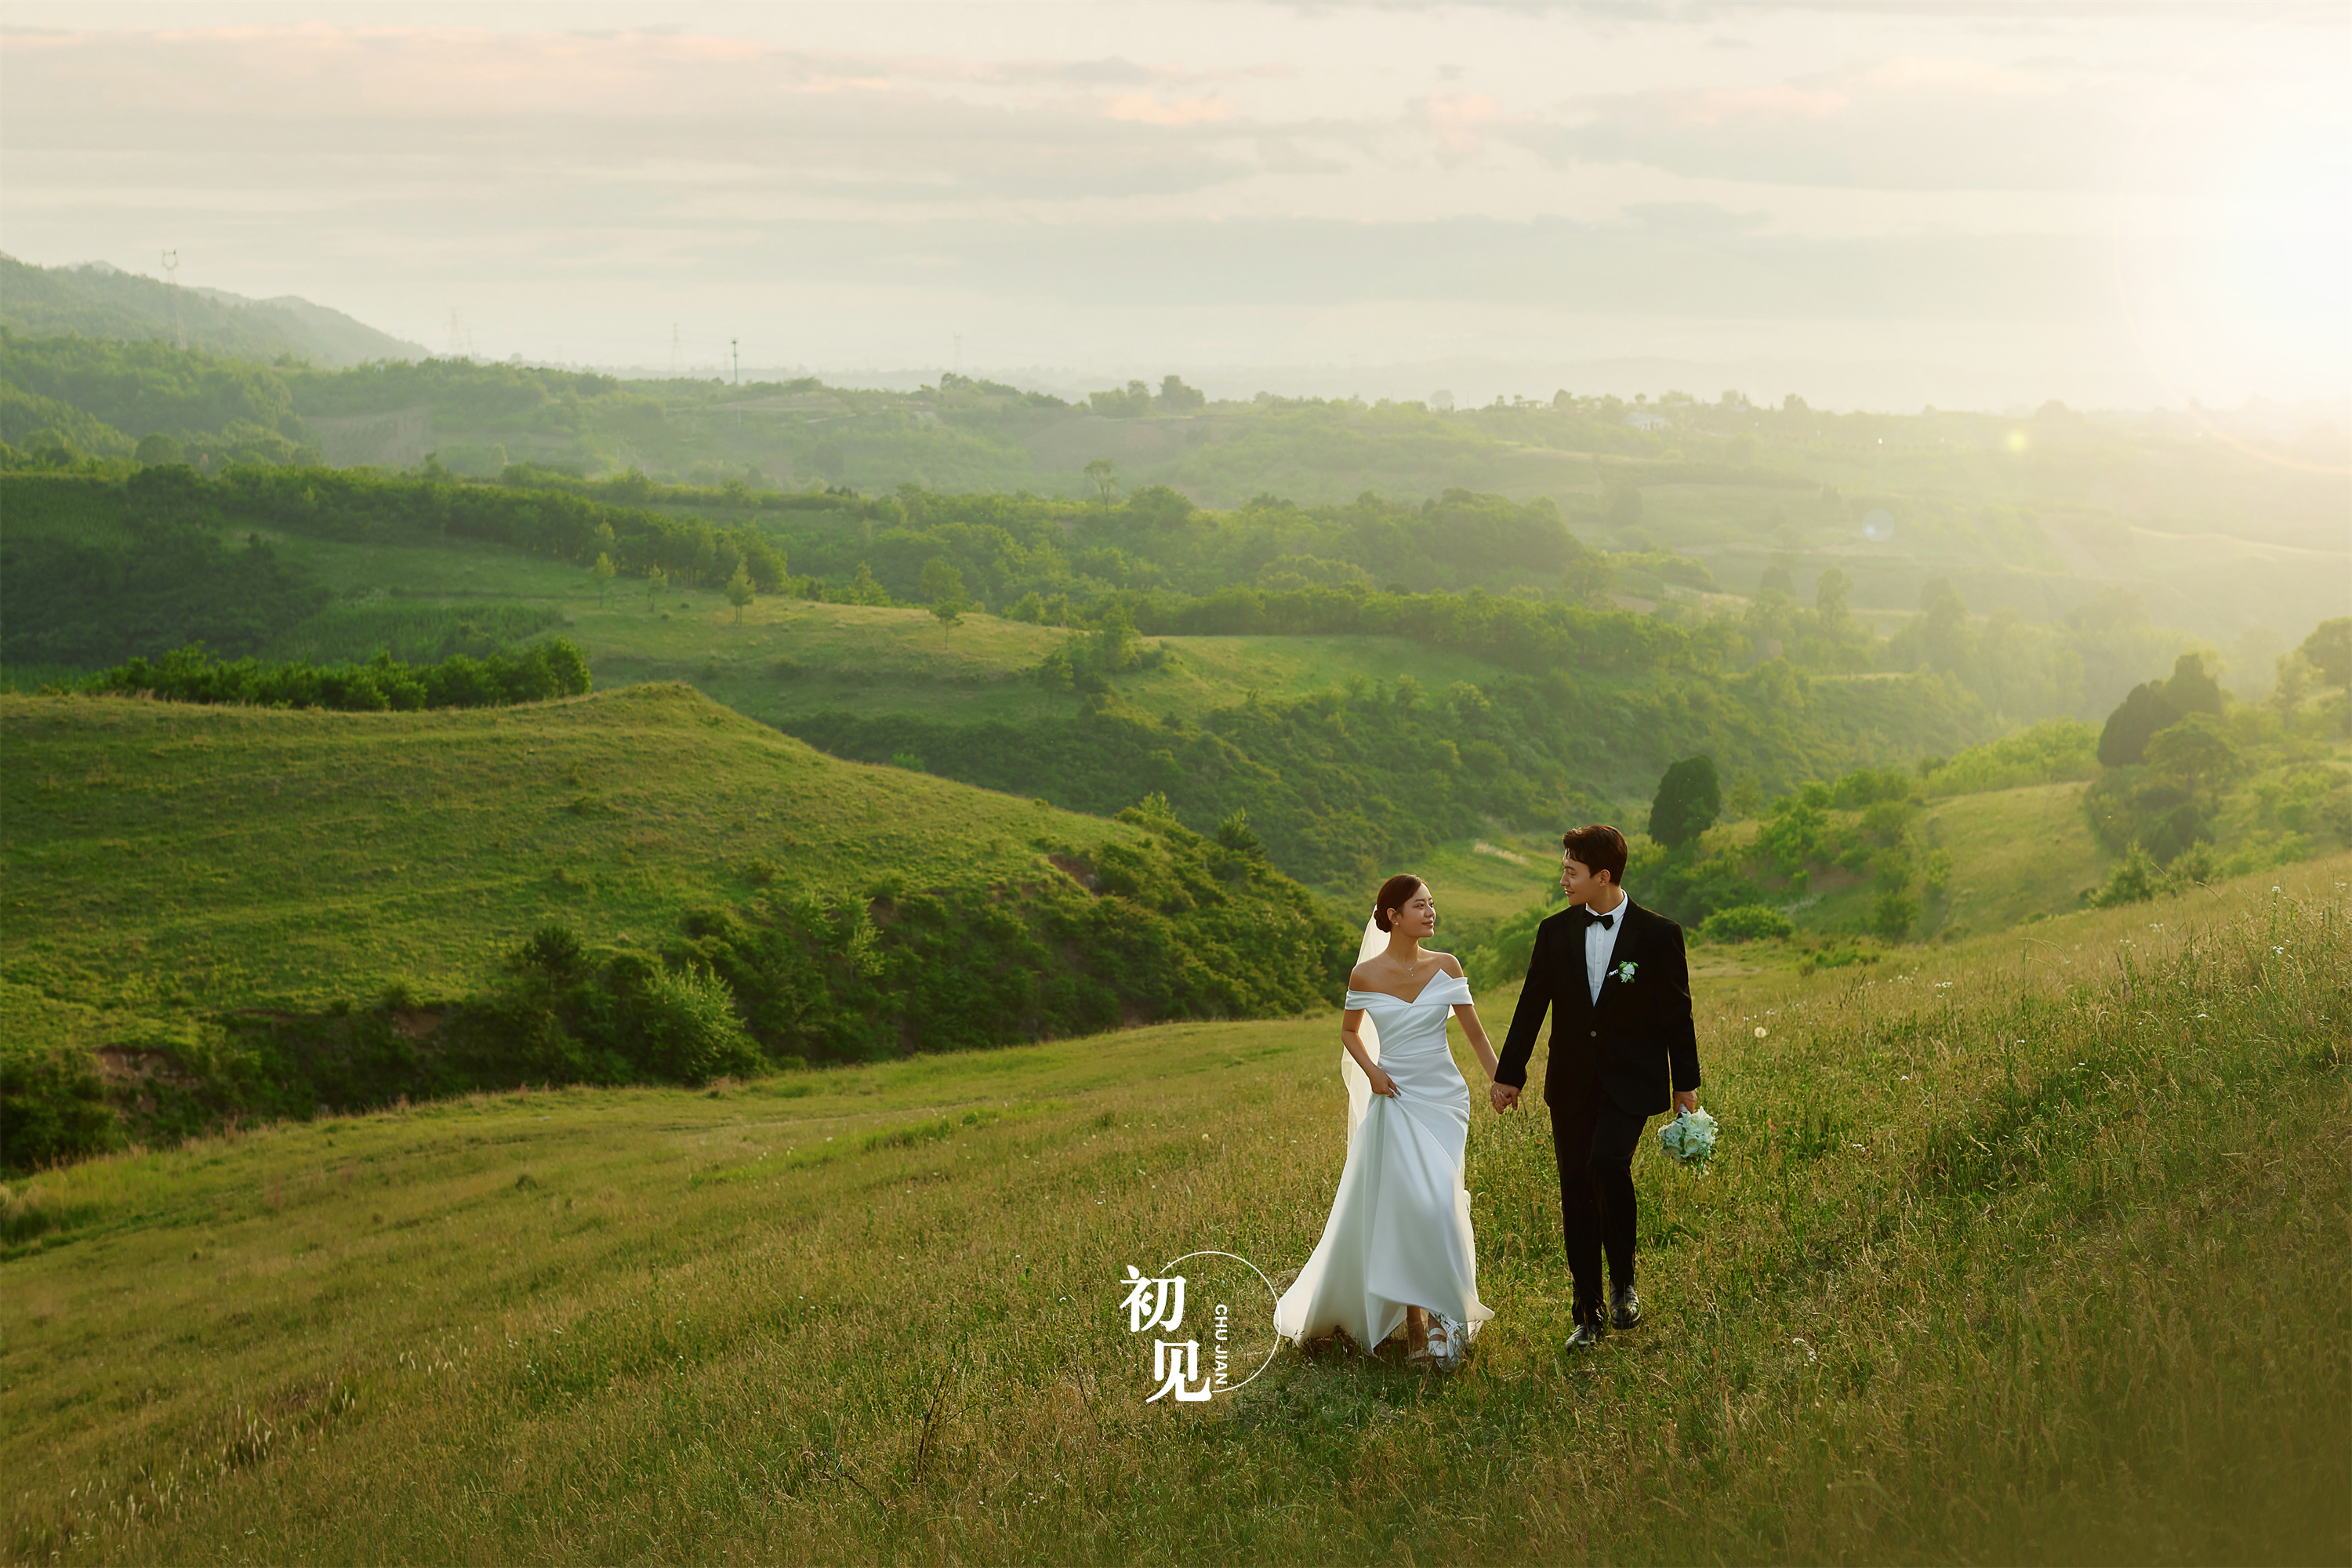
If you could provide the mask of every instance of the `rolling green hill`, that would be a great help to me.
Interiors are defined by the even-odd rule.
[[[1014,882],[1036,874],[1035,837],[1087,835],[1131,843],[1137,830],[892,769],[837,762],[684,689],[653,685],[525,709],[408,715],[264,711],[114,700],[0,697],[9,847],[11,979],[41,990],[71,988],[100,1005],[180,995],[197,1005],[320,1006],[402,980],[431,994],[467,989],[500,948],[559,920],[597,942],[657,947],[687,908],[740,898],[761,878],[853,891],[886,877],[919,887],[976,877]],[[140,932],[126,942],[120,922],[135,910]]]
[[[205,1084],[194,1118],[283,1100],[240,1066],[288,1052],[289,1088],[316,1062],[380,1048],[400,1058],[320,1079],[325,1102],[427,1091],[438,1068],[390,1037],[467,1005],[464,1049],[489,1055],[457,1078],[627,1074],[628,1062],[533,1055],[512,1010],[553,1007],[573,1035],[604,1027],[559,996],[510,994],[517,951],[560,977],[598,961],[611,984],[652,984],[659,969],[723,975],[740,1019],[717,1027],[766,1063],[947,1048],[1172,1016],[1291,1012],[1329,991],[1346,933],[1257,858],[1204,844],[1149,808],[1109,822],[898,770],[835,761],[678,686],[646,686],[531,707],[404,714],[266,710],[110,699],[0,697],[0,766],[10,916],[0,942],[0,1035],[12,1059],[152,1050]],[[299,1037],[237,1044],[252,1019],[282,1019]],[[1238,943],[1254,960],[1209,967],[1176,955]],[[355,1042],[341,1023],[356,1004],[373,1033]]]
[[[1181,1339],[1229,1303],[1238,1384],[1268,1348],[1265,1287],[1226,1289],[1200,1248],[1234,1251],[1281,1279],[1314,1246],[1345,1151],[1332,1019],[1172,1026],[1023,1049],[801,1073],[709,1089],[502,1093],[126,1152],[0,1189],[0,1542],[11,1561],[1166,1561],[2340,1562],[2347,1556],[2347,1247],[2352,858],[2286,874],[1922,952],[1868,980],[1777,973],[1698,984],[1703,1092],[1724,1133],[1707,1174],[1638,1156],[1645,1323],[1571,1356],[1550,1144],[1541,1111],[1474,1117],[1467,1156],[1481,1298],[1496,1310],[1460,1372],[1433,1376],[1336,1344],[1277,1352],[1263,1373],[1198,1405],[1151,1403],[1150,1347],[1120,1307],[1126,1268],[1191,1277]]]
[[[188,347],[220,355],[259,363],[300,361],[329,367],[394,358],[423,357],[424,348],[373,329],[341,312],[291,295],[257,300],[217,289],[185,288],[175,292],[168,282],[100,264],[45,268],[0,255],[0,325],[21,337],[105,339],[176,343],[184,328]]]

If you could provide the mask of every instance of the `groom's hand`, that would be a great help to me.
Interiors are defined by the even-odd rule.
[[[1497,1113],[1505,1112],[1515,1107],[1521,1090],[1517,1087],[1500,1083],[1490,1085],[1490,1102],[1493,1110]]]
[[[1696,1091],[1678,1091],[1674,1096],[1674,1101],[1679,1111],[1685,1114],[1696,1112],[1698,1108],[1698,1099]]]

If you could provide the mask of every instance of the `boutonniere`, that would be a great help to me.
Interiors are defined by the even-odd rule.
[[[1616,975],[1622,984],[1633,983],[1637,967],[1636,963],[1631,961],[1621,962],[1616,970]]]

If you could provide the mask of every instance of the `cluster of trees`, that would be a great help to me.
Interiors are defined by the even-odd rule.
[[[494,652],[479,659],[460,654],[428,666],[404,664],[383,652],[366,663],[321,667],[306,662],[268,664],[255,658],[216,660],[199,645],[182,647],[155,659],[138,658],[76,683],[79,690],[190,702],[351,711],[410,711],[433,709],[497,707],[583,694],[591,688],[590,670],[579,648],[558,637],[512,653]]]
[[[66,467],[80,457],[133,457],[142,463],[200,460],[210,466],[233,462],[316,463],[319,452],[298,419],[283,374],[272,367],[153,342],[78,338],[24,339],[0,329],[0,439],[47,467]]]
[[[1120,418],[1139,417],[1153,414],[1181,415],[1195,412],[1206,406],[1206,395],[1185,384],[1177,374],[1166,375],[1156,396],[1146,382],[1131,379],[1124,388],[1090,393],[1087,406],[1097,416]]]
[[[0,663],[87,669],[198,640],[232,656],[255,655],[278,636],[326,607],[332,594],[310,574],[281,561],[268,546],[253,540],[241,548],[225,544],[218,531],[171,511],[127,504],[122,485],[81,476],[0,474]]]
[[[1871,878],[1878,889],[1871,921],[1873,933],[1891,942],[1908,935],[1921,910],[1915,889],[1918,857],[1909,830],[1922,805],[1916,780],[1902,770],[1860,768],[1832,781],[1813,781],[1769,803],[1753,837],[1738,845],[1706,839],[1723,799],[1712,758],[1700,756],[1680,761],[1665,772],[1653,804],[1647,844],[1628,878],[1639,876],[1645,901],[1697,930],[1705,940],[1735,942],[1790,934],[1792,927],[1776,906],[1804,895],[1814,876],[1833,868]],[[1927,878],[1931,892],[1941,885],[1938,868],[1929,865]]]
[[[633,576],[657,569],[682,582],[717,587],[741,568],[760,592],[775,593],[788,584],[784,552],[756,530],[721,528],[701,519],[605,504],[566,494],[383,476],[371,471],[241,468],[209,479],[184,466],[166,466],[112,481],[86,476],[9,475],[0,479],[10,514],[40,520],[63,508],[95,516],[111,510],[118,528],[136,523],[199,523],[215,530],[259,524],[297,533],[352,541],[439,535],[474,539],[588,565],[604,554]]]
[[[2170,677],[2133,687],[2099,731],[2095,755],[2103,771],[2084,795],[2083,809],[2095,839],[2127,860],[2106,896],[2112,901],[2131,897],[2147,881],[2137,866],[2142,857],[2156,868],[2169,868],[2200,847],[2218,841],[2229,790],[2266,762],[2275,766],[2302,761],[2292,742],[2297,724],[2309,721],[2338,733],[2352,728],[2352,616],[2322,622],[2296,648],[2278,659],[2278,683],[2267,706],[2241,704],[2219,684],[2203,652],[2181,653]],[[2293,781],[2281,780],[2267,812],[2292,833],[2317,828],[2326,836],[2352,837],[2352,812],[2336,798],[2315,811],[2316,803],[2338,792],[2301,790]],[[2317,687],[2347,689],[2346,717],[2305,714],[2305,699]]]
[[[935,555],[954,563],[982,604],[1003,606],[1060,596],[1090,615],[1107,597],[1122,593],[1209,594],[1235,584],[1277,591],[1308,584],[1408,593],[1516,585],[1542,596],[1588,599],[1606,585],[1606,563],[1568,532],[1554,504],[1543,498],[1526,504],[1457,489],[1420,503],[1393,503],[1368,494],[1345,506],[1302,508],[1263,496],[1231,512],[1203,512],[1175,489],[1148,485],[1111,505],[1088,505],[1022,494],[941,495],[908,488],[872,502],[778,513],[770,529],[803,571],[830,584],[845,581],[861,563],[896,596],[913,600],[919,570]]]

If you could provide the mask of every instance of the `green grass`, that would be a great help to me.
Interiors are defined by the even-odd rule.
[[[1159,1405],[1118,1305],[1123,1268],[1221,1247],[1277,1271],[1304,1261],[1324,1218],[1344,1141],[1331,1019],[1186,1026],[688,1091],[535,1092],[279,1127],[51,1172],[6,1194],[0,1384],[6,1554],[16,1562],[527,1561],[2343,1561],[2352,1362],[2346,1034],[2352,1028],[2352,858],[2185,900],[2049,921],[2035,943],[1982,938],[1857,981],[1776,975],[1700,986],[1701,1049],[1724,1150],[1706,1176],[1641,1156],[1646,1324],[1571,1359],[1543,1115],[1475,1118],[1469,1156],[1484,1298],[1498,1312],[1457,1374],[1284,1350],[1249,1387],[1201,1406]]]
[[[883,876],[919,888],[973,879],[1018,883],[1040,873],[1034,837],[1129,842],[1133,828],[904,771],[835,761],[679,686],[643,686],[527,708],[399,715],[215,708],[113,699],[0,696],[0,781],[9,916],[0,941],[0,1026],[19,1045],[26,1034],[90,1045],[119,1039],[124,1016],[167,1021],[192,1008],[318,1006],[404,981],[425,994],[462,994],[491,972],[500,953],[545,922],[563,922],[593,944],[657,949],[688,907],[739,902],[761,887],[856,891]]]

